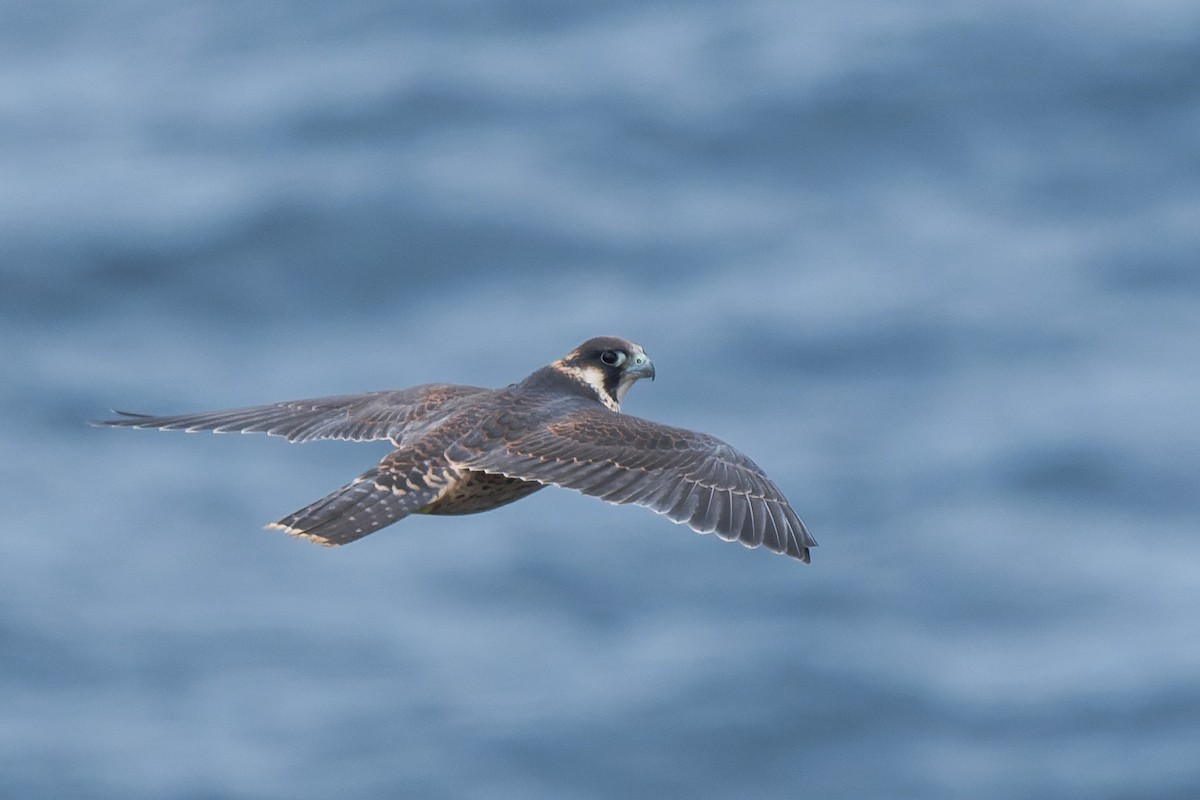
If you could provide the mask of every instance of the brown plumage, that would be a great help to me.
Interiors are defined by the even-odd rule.
[[[96,423],[108,426],[215,432],[268,433],[296,443],[330,438],[360,441],[389,440],[398,448],[348,485],[268,526],[327,545],[346,544],[414,513],[450,515],[482,512],[518,500],[552,483],[615,503],[641,505],[699,531],[809,561],[814,541],[778,489],[750,459],[717,438],[620,414],[620,401],[637,378],[654,377],[654,366],[640,346],[616,337],[596,337],[518,383],[501,389],[435,384],[399,390],[321,398],[222,411],[172,416],[153,416],[120,412],[123,418]]]

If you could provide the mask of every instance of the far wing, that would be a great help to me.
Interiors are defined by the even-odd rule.
[[[443,404],[490,390],[474,387],[437,384],[428,384],[407,389],[289,401],[274,404],[191,414],[156,416],[118,411],[122,418],[93,423],[102,426],[181,430],[189,432],[208,431],[219,433],[262,433],[284,437],[293,443],[327,439],[363,441],[399,439],[405,428],[414,422],[434,416]]]
[[[716,437],[659,424],[589,405],[579,406],[540,425],[516,425],[514,437],[471,435],[452,446],[446,454],[456,466],[566,487],[613,503],[642,505],[702,533],[715,533],[724,540],[737,540],[750,547],[764,546],[807,562],[815,542],[780,491],[750,459]]]

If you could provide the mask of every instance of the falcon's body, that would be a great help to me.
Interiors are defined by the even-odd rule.
[[[745,456],[716,438],[620,414],[620,403],[633,381],[654,375],[654,367],[640,346],[614,337],[597,337],[518,383],[502,389],[433,384],[398,390],[295,401],[233,410],[160,417],[132,414],[99,425],[220,432],[262,432],[301,442],[322,439],[389,440],[397,447],[377,465],[348,485],[268,526],[330,546],[350,542],[414,513],[452,515],[482,512],[518,500],[552,483],[613,502],[642,505],[698,530],[809,561],[809,548],[816,544],[774,484]]]

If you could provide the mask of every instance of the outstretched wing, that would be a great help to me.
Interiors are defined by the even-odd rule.
[[[405,428],[416,421],[443,414],[438,412],[448,402],[489,391],[481,388],[440,384],[428,384],[407,389],[318,398],[219,411],[167,416],[156,416],[118,411],[122,418],[93,423],[105,426],[227,433],[262,433],[284,437],[293,443],[326,439],[365,441],[391,439],[399,441]]]
[[[715,437],[659,424],[590,405],[580,405],[537,426],[518,425],[514,437],[470,435],[449,448],[446,454],[456,466],[532,481],[555,484],[615,503],[642,505],[702,533],[715,533],[724,540],[737,540],[750,547],[761,546],[809,562],[809,548],[817,544],[773,482],[746,456]]]

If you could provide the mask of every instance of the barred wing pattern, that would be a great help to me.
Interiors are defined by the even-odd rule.
[[[222,433],[262,433],[284,437],[291,442],[304,442],[327,439],[366,441],[389,439],[398,440],[410,422],[428,417],[432,412],[449,401],[463,399],[487,390],[476,387],[429,384],[406,389],[317,398],[218,411],[166,416],[157,416],[117,411],[123,418],[95,423],[106,426]]]
[[[751,548],[759,546],[809,562],[809,548],[817,544],[778,489],[749,458],[716,437],[659,424],[592,405],[580,405],[546,423],[534,426],[517,425],[514,438],[474,435],[466,437],[447,449],[447,456],[457,467],[554,484],[614,503],[641,505],[701,533],[713,533],[727,541],[736,540]]]

